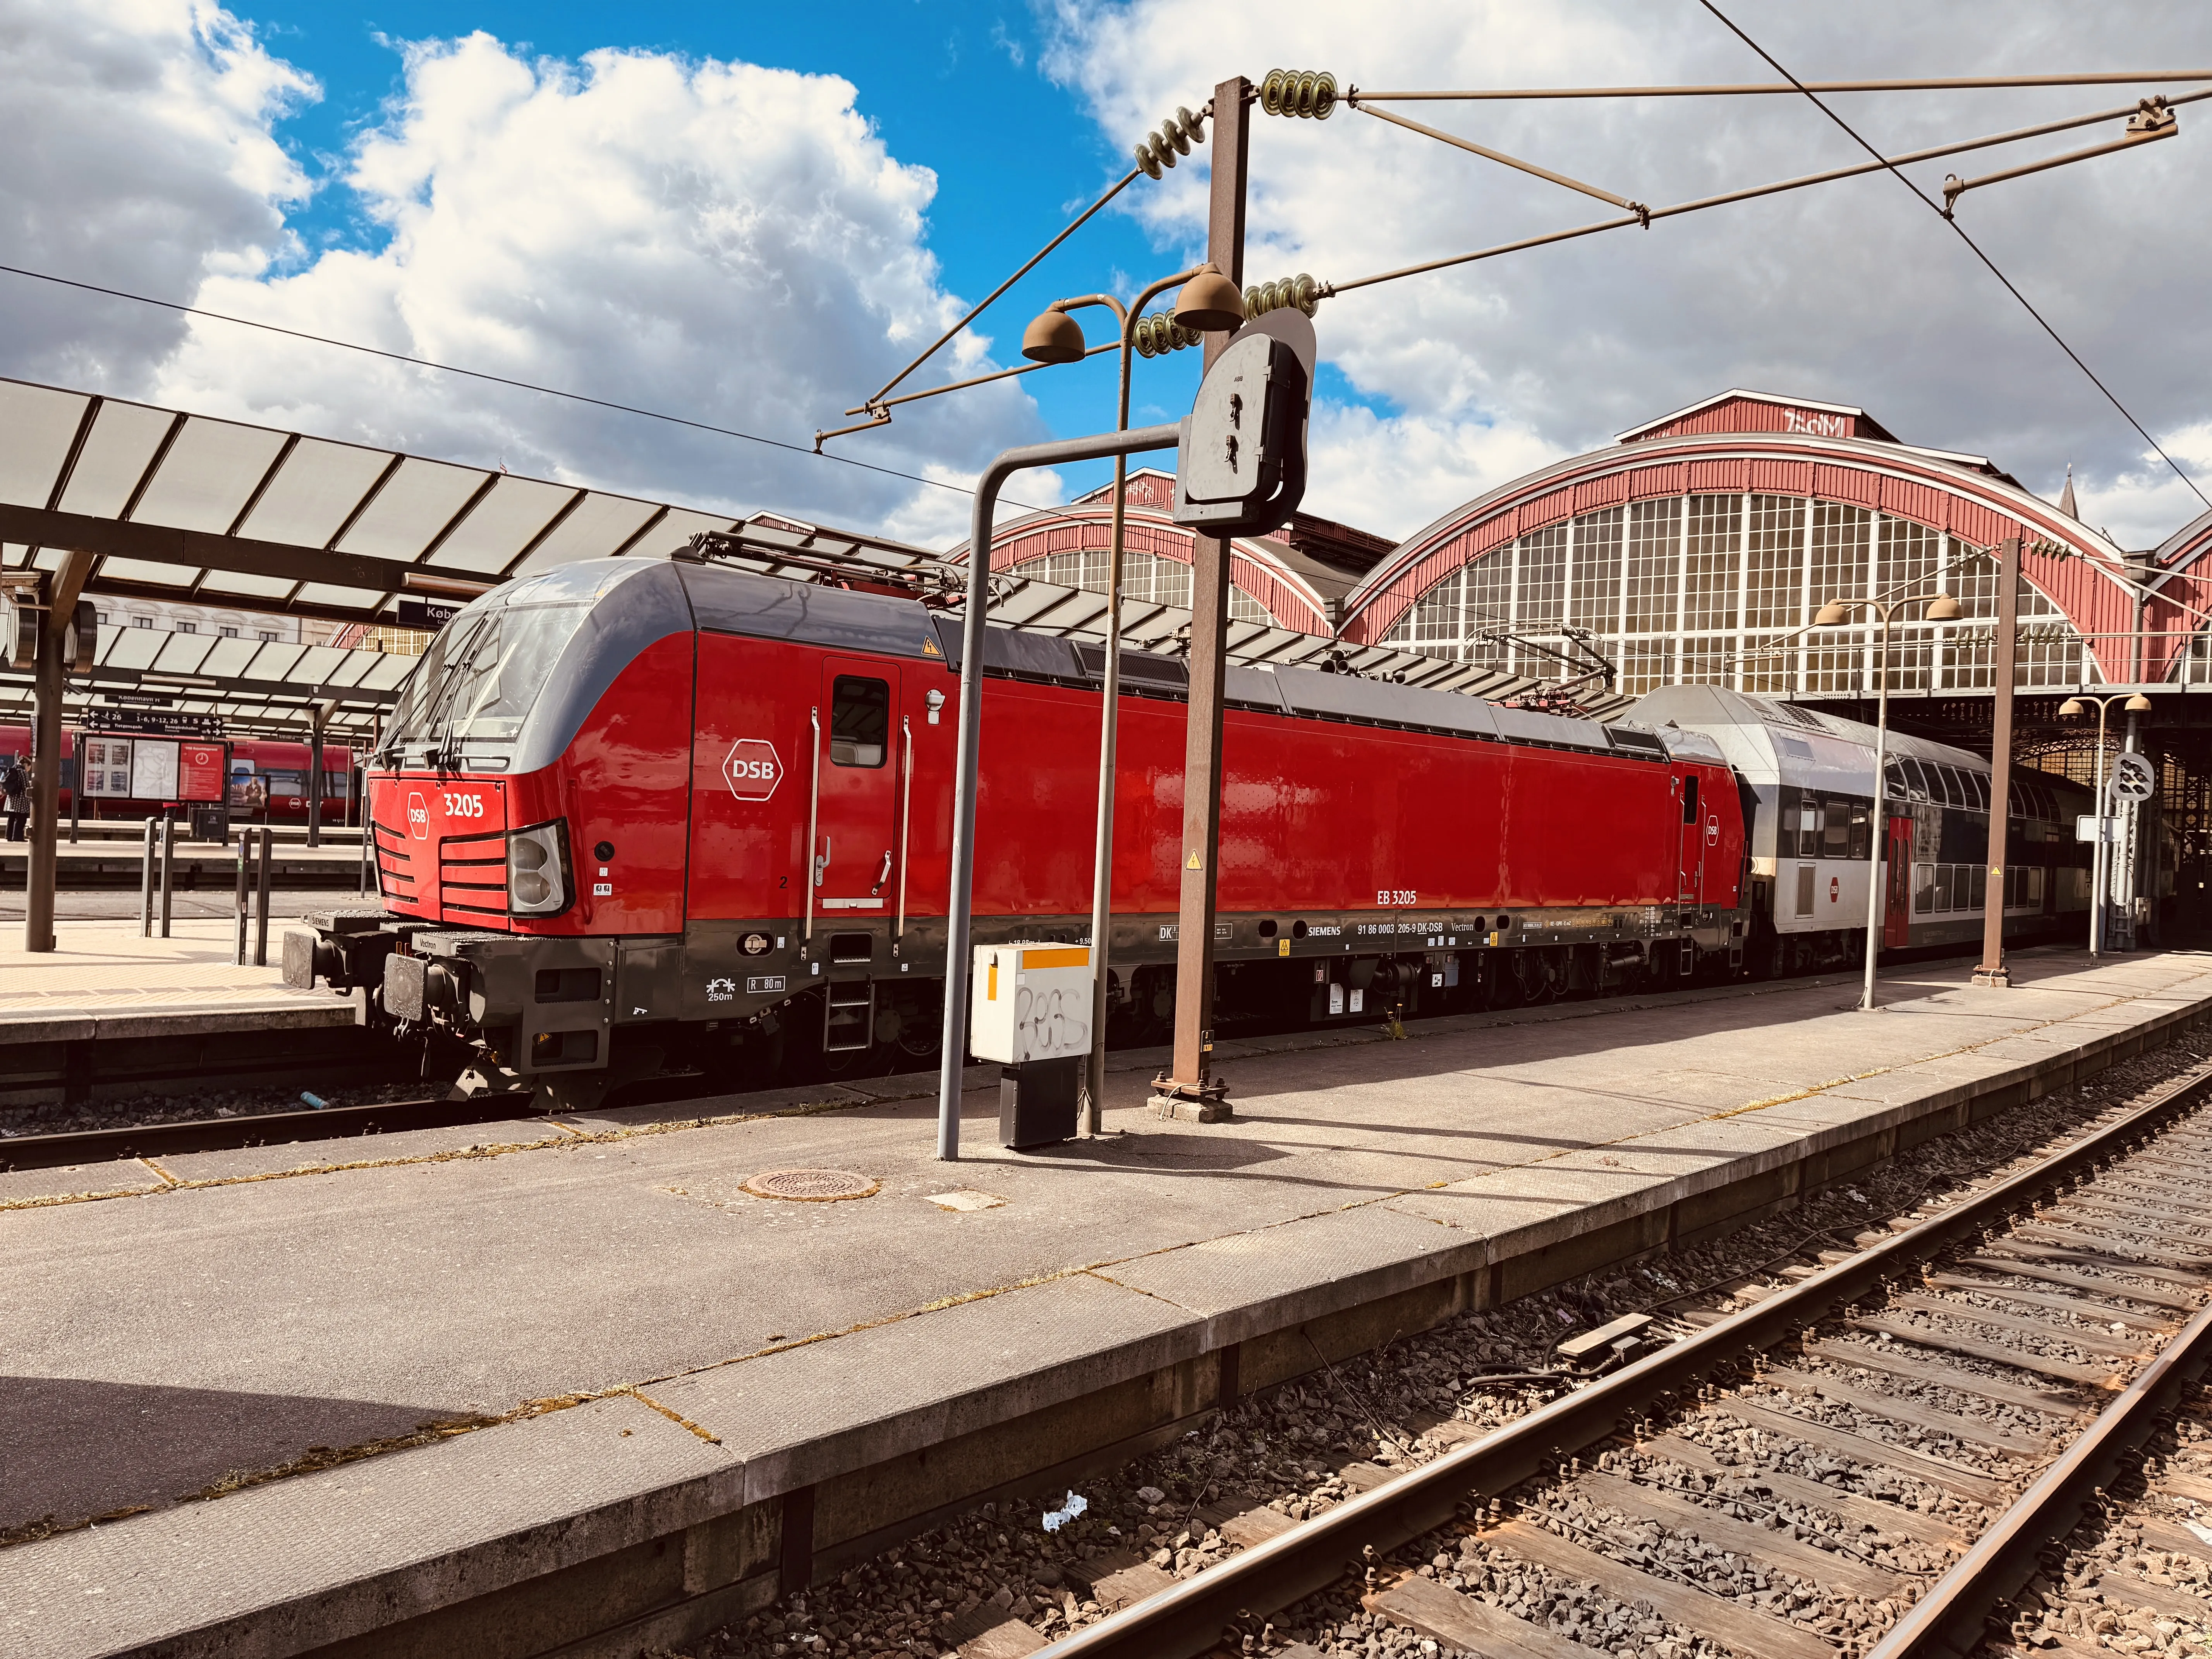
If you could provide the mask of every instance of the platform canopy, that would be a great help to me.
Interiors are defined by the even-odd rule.
[[[129,730],[133,716],[148,716],[146,730],[173,716],[219,720],[226,732],[307,738],[318,706],[330,708],[325,731],[336,741],[368,741],[420,658],[381,651],[165,631],[149,628],[102,626],[92,669],[68,679],[64,696],[64,721],[74,725]],[[0,726],[28,723],[33,703],[32,675],[26,670],[0,671]]]
[[[729,527],[731,518],[652,501],[13,380],[0,380],[0,570],[57,569],[69,550],[95,556],[85,593],[221,605],[347,622],[394,623],[398,595],[466,598],[521,569],[623,552],[667,554],[699,531]]]

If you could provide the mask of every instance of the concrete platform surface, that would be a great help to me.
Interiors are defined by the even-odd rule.
[[[302,993],[282,983],[282,935],[288,921],[271,911],[267,966],[251,964],[253,921],[249,917],[249,962],[242,967],[234,963],[235,915],[188,916],[173,914],[171,937],[141,937],[134,903],[127,920],[58,921],[55,952],[26,953],[20,930],[0,935],[0,1043],[44,1039],[58,1032],[70,1036],[139,1035],[157,1029],[149,1022],[182,1020],[193,1030],[265,1024],[246,1017],[283,1011],[291,1024],[353,1024],[358,1017],[354,1001],[323,988]]]
[[[933,1158],[933,1078],[878,1079],[716,1102],[9,1176],[2,1186],[0,1507],[0,1651],[35,1656],[106,1653],[221,1624],[222,1652],[288,1653],[501,1587],[1137,1377],[1453,1275],[1528,1262],[1555,1246],[1676,1210],[1687,1227],[1701,1195],[2011,1089],[2033,1094],[2212,1009],[2212,954],[2106,957],[2023,952],[2011,992],[1971,988],[1966,963],[1905,969],[1886,981],[1884,1012],[1855,1012],[1856,983],[1838,977],[1424,1022],[1401,1043],[1372,1030],[1220,1046],[1237,1118],[1207,1127],[1155,1117],[1145,1102],[1157,1054],[1115,1055],[1105,1137],[1018,1155],[996,1146],[994,1089],[970,1087],[958,1165]],[[754,1197],[748,1176],[791,1167],[853,1170],[881,1184],[872,1197],[824,1204]],[[1001,1201],[972,1209],[936,1201],[964,1191]]]

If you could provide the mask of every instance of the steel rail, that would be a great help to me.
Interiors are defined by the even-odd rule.
[[[1214,1646],[1244,1612],[1279,1610],[1340,1582],[1366,1547],[1385,1553],[1455,1519],[1465,1507],[1503,1492],[1635,1421],[1655,1401],[1678,1395],[1706,1376],[1784,1341],[1936,1250],[2013,1215],[2048,1189],[2120,1154],[2212,1091],[2212,1063],[2195,1067],[2126,1116],[1948,1211],[1880,1243],[1583,1389],[1577,1391],[1053,1644],[1054,1659],[1188,1659]]]
[[[0,1171],[25,1171],[200,1152],[235,1150],[264,1145],[343,1138],[538,1116],[510,1095],[459,1101],[426,1099],[97,1129],[66,1131],[0,1139]]]
[[[2038,1571],[2038,1553],[2071,1531],[2132,1451],[2138,1449],[2212,1359],[2212,1305],[2205,1307],[2157,1353],[2122,1395],[2002,1516],[1982,1534],[1963,1558],[1917,1602],[1869,1655],[1867,1659],[1962,1659],[1982,1642],[1989,1613]]]
[[[1367,90],[1352,87],[1345,94],[1345,101],[1357,106],[1364,101],[1447,101],[1795,94],[1807,90],[1821,93],[2016,88],[2212,81],[2212,70],[2133,73],[2102,72],[2068,75],[1885,79],[1804,82],[1802,87],[1787,82],[1652,86],[1458,90]]]

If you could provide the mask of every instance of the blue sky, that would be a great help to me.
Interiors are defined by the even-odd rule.
[[[343,172],[345,151],[404,85],[398,43],[488,32],[511,46],[568,60],[605,47],[733,60],[845,78],[858,88],[858,109],[877,125],[894,157],[937,173],[927,240],[949,290],[971,303],[988,292],[1127,167],[1071,93],[1041,73],[1039,23],[1027,6],[872,0],[833,9],[787,5],[485,3],[475,0],[398,0],[364,9],[295,0],[249,0],[234,9],[254,25],[270,52],[316,77],[324,94],[278,125],[277,135],[313,177]],[[1002,365],[1016,362],[1022,325],[1052,298],[1103,289],[1128,291],[1178,266],[1176,247],[1159,248],[1131,217],[1103,213],[982,319]],[[1114,371],[1106,360],[1024,378],[1055,435],[1104,428],[1113,422]],[[341,181],[328,183],[289,222],[314,252],[336,244],[378,247],[386,236]],[[1196,380],[1196,352],[1137,367],[1132,421],[1173,419],[1186,409]],[[1103,467],[1069,471],[1073,489],[1104,478]],[[1081,319],[1095,343],[1108,314],[1093,309]],[[870,437],[842,440],[846,453],[868,457]],[[823,409],[823,424],[844,424],[837,409]],[[854,403],[875,388],[854,386]]]

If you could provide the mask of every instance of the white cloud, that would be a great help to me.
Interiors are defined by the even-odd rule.
[[[1527,431],[1540,450],[1581,451],[1638,421],[1735,384],[1863,405],[1906,440],[1984,453],[2053,497],[2069,456],[2123,538],[2153,543],[2198,504],[2136,464],[2141,441],[1941,222],[1891,179],[1879,176],[1620,231],[1367,289],[1325,302],[1316,320],[1324,352],[1362,393],[1403,412],[1378,417],[1360,453],[1426,455],[1462,465],[1443,431]],[[1117,151],[1231,72],[1312,67],[1370,88],[1767,80],[1765,68],[1704,11],[1578,0],[1407,0],[1349,26],[1342,6],[1302,0],[1243,9],[1181,0],[1055,0],[1047,69],[1081,96]],[[2202,194],[2207,163],[2197,110],[2184,109],[2180,140],[1975,192],[1959,209],[1972,234],[2154,432],[2176,432],[2212,417],[2212,319],[2203,289],[2212,227],[2176,206]],[[1326,124],[1254,115],[1247,282],[1304,271],[1340,280],[1607,217],[1613,209],[1342,108]],[[2212,11],[2152,2],[2087,13],[2054,0],[1966,0],[1941,8],[1904,0],[1822,10],[1746,0],[1729,11],[1784,62],[1808,77],[2020,72],[2199,63],[2212,54]],[[1413,117],[1655,206],[1852,161],[1863,155],[1802,99],[1401,105]],[[1895,151],[2132,102],[2134,86],[2022,93],[1850,96],[1833,100],[1874,143]],[[1189,164],[1125,198],[1171,259],[1202,243],[1206,171]],[[2118,124],[1915,168],[1925,185],[2118,136]],[[1372,490],[1375,529],[1403,534],[1422,519]]]
[[[924,476],[953,488],[921,489],[884,518],[882,534],[924,547],[945,548],[969,540],[974,503],[970,492],[981,476],[979,471],[962,471],[930,462]],[[1031,508],[1056,507],[1066,501],[1066,484],[1059,473],[1048,468],[1014,472],[1002,487],[994,522],[1000,526]]]
[[[891,158],[841,79],[639,52],[592,52],[578,63],[534,60],[483,33],[407,49],[404,91],[354,151],[345,180],[387,240],[379,250],[332,249],[297,271],[211,276],[202,304],[419,356],[787,440],[799,438],[881,381],[957,315],[923,239],[934,174]],[[165,397],[270,422],[733,510],[767,506],[830,522],[872,525],[892,514],[933,526],[948,492],[636,418],[203,323],[162,371]],[[867,460],[918,473],[967,465],[1035,431],[1029,400],[1010,386],[963,395],[957,424],[926,404],[865,441]],[[933,372],[943,377],[982,366],[988,340],[969,337]]]
[[[2156,546],[2177,529],[2204,514],[2207,507],[2155,453],[2145,450],[2132,466],[2091,483],[2076,476],[2076,505],[2083,522],[2104,529],[2124,547],[2146,549]],[[2212,421],[2203,421],[2177,431],[2161,434],[2162,446],[2181,466],[2212,492]]]
[[[316,95],[312,80],[268,54],[237,21],[216,6],[184,0],[74,0],[70,5],[18,3],[0,7],[0,124],[10,135],[8,166],[0,171],[0,233],[10,264],[90,282],[188,299],[210,272],[259,268],[288,246],[283,210],[307,195],[307,179],[271,135],[270,124],[295,102]],[[12,374],[127,393],[144,392],[155,364],[182,338],[186,327],[179,315],[9,277],[0,313],[0,358]]]
[[[1389,533],[1404,535],[1486,491],[1563,458],[1568,452],[1520,423],[1414,414],[1381,416],[1365,407],[1322,401],[1316,405],[1310,433],[1310,479],[1305,509],[1362,528],[1390,526]]]

